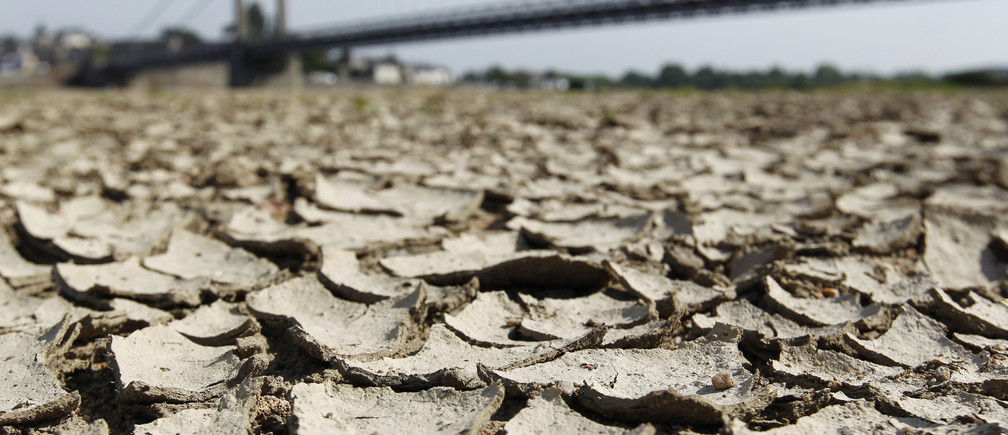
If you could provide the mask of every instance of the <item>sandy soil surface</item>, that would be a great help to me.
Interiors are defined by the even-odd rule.
[[[598,433],[729,433],[996,432],[1008,426],[1008,109],[1008,94],[570,94],[408,90],[360,90],[343,92],[160,94],[50,92],[4,96],[0,106],[0,423],[6,433],[341,433],[345,432]]]

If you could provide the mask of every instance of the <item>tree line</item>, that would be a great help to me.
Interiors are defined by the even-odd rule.
[[[493,66],[483,71],[468,72],[462,77],[465,82],[488,84],[501,87],[532,88],[544,80],[565,79],[571,89],[610,89],[615,88],[644,89],[648,88],[713,90],[728,89],[755,90],[760,89],[810,89],[864,82],[890,82],[921,85],[933,85],[950,84],[972,86],[1008,86],[1008,70],[985,70],[969,71],[941,76],[935,76],[924,73],[905,73],[889,76],[843,71],[833,65],[823,63],[810,72],[788,71],[779,67],[741,72],[704,66],[691,71],[678,64],[665,64],[654,74],[632,70],[617,78],[601,75],[581,75],[550,71],[540,74],[521,69],[508,70],[499,66]]]

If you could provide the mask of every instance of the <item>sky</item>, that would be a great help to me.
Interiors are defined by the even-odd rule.
[[[653,74],[665,63],[677,63],[692,69],[707,65],[732,70],[766,69],[774,66],[807,71],[822,63],[837,65],[843,70],[884,74],[917,71],[937,74],[977,67],[1008,67],[1008,0],[921,0],[864,5],[642,23],[453,40],[398,44],[357,50],[358,55],[397,55],[400,59],[442,64],[459,73],[496,64],[504,67],[620,75],[631,69]],[[222,39],[222,29],[233,20],[233,0],[3,0],[0,34],[30,35],[38,23],[52,30],[71,26],[86,29],[110,39],[156,36],[162,27],[182,25],[193,29],[206,39]],[[340,24],[442,9],[483,6],[494,3],[516,3],[516,0],[288,0],[288,28],[293,31],[322,28]],[[259,0],[268,15],[273,13],[275,0]]]

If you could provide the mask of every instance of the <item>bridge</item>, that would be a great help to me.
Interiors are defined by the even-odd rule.
[[[262,74],[275,74],[287,67],[291,54],[310,51],[456,38],[650,21],[699,18],[709,16],[887,2],[892,3],[910,0],[553,0],[518,4],[512,3],[486,7],[454,9],[392,19],[378,20],[307,32],[286,32],[284,20],[285,0],[277,0],[277,17],[281,31],[271,39],[251,42],[245,38],[242,0],[234,0],[236,15],[236,37],[234,41],[201,45],[173,50],[143,50],[138,52],[112,53],[108,58],[91,62],[86,73],[99,80],[122,81],[143,70],[225,61],[229,63],[231,87],[249,86]]]

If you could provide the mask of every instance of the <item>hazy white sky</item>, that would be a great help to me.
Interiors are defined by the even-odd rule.
[[[768,68],[773,65],[808,70],[825,61],[849,70],[885,73],[916,70],[938,73],[976,66],[1008,66],[1008,0],[928,0],[708,18],[684,21],[668,21],[443,41],[391,45],[361,50],[365,54],[397,54],[399,58],[443,64],[458,72],[499,64],[512,67],[621,74],[630,68],[653,73],[664,63],[677,62],[692,68],[707,64],[730,69]],[[37,23],[44,23],[51,29],[72,26],[85,28],[113,39],[135,35],[154,36],[163,26],[186,24],[208,39],[221,38],[221,29],[232,20],[233,0],[5,0],[0,15],[0,33],[30,34]],[[289,28],[295,30],[434,9],[502,3],[488,0],[338,0],[288,0]],[[259,0],[268,14],[274,9],[274,0]],[[150,14],[161,5],[163,14]]]

